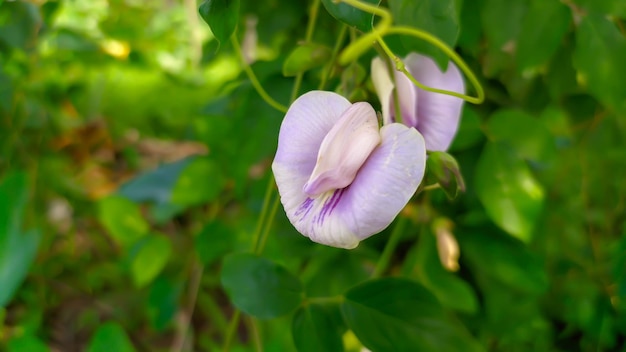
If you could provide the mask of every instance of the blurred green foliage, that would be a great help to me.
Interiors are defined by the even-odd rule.
[[[530,351],[623,351],[626,347],[626,113],[626,4],[620,0],[476,0],[387,0],[379,4],[390,9],[397,24],[428,30],[454,48],[477,74],[487,93],[484,105],[465,105],[460,130],[450,152],[457,159],[467,190],[451,202],[441,188],[419,194],[400,215],[406,226],[383,278],[371,278],[392,229],[376,235],[351,252],[320,246],[297,234],[279,208],[262,254],[253,247],[255,234],[264,234],[257,221],[273,203],[264,197],[282,114],[263,101],[244,72],[242,62],[228,39],[232,30],[242,45],[243,57],[271,97],[288,106],[295,81],[301,79],[300,93],[322,87],[380,107],[368,76],[373,50],[344,68],[333,60],[332,48],[342,48],[372,26],[372,15],[329,1],[279,1],[109,0],[0,1],[0,351],[220,351],[230,335],[232,350],[301,351],[358,351],[363,345],[375,351]],[[441,263],[437,222],[445,218],[460,247],[459,272],[448,272]],[[399,57],[416,50],[431,55],[444,67],[446,56],[417,39],[393,35],[386,39]],[[315,12],[317,17],[311,40],[304,42],[309,18]],[[216,39],[200,16],[217,20]]]

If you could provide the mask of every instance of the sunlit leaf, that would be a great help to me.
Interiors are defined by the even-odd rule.
[[[226,182],[220,166],[214,160],[206,158],[196,158],[181,171],[171,194],[171,202],[181,205],[189,206],[203,204],[214,200],[221,192]]]
[[[229,40],[234,31],[237,26],[239,14],[240,2],[239,0],[206,0],[199,6],[199,12],[204,21],[208,24],[217,40],[221,42]]]
[[[528,68],[545,63],[556,51],[569,28],[572,18],[570,9],[562,2],[555,0],[533,0],[529,9],[525,14],[517,43],[517,60],[520,70]]]
[[[107,322],[98,327],[91,339],[86,350],[88,352],[108,352],[112,351],[121,352],[132,352],[136,351],[132,343],[122,327],[118,323],[112,322]]]
[[[333,0],[322,0],[322,3],[328,12],[336,19],[363,32],[368,32],[372,29],[372,25],[374,16],[371,14],[357,9],[352,6],[345,3],[336,2]],[[364,2],[374,5],[378,5],[381,0],[364,0]]]
[[[626,76],[626,38],[613,23],[603,16],[590,14],[583,18],[576,31],[576,49],[574,53],[574,64],[580,75],[583,84],[587,86],[594,97],[618,112],[626,113],[626,80],[622,79]]]
[[[98,218],[116,242],[123,247],[128,247],[148,233],[149,226],[143,217],[137,204],[123,197],[114,195],[101,200],[98,205]]]
[[[169,260],[172,250],[170,241],[166,237],[159,235],[150,235],[139,242],[133,250],[131,254],[131,272],[134,283],[138,287],[143,287],[154,279],[163,269]]]
[[[487,143],[478,162],[474,181],[477,194],[491,219],[499,226],[514,237],[526,242],[530,241],[537,220],[543,207],[544,195],[543,187],[536,180],[523,160],[517,156],[508,148],[496,143]]]
[[[461,326],[449,319],[434,295],[418,283],[404,279],[394,278],[385,278],[366,282],[355,287],[346,293],[342,309],[347,325],[367,348],[374,351],[473,351],[479,351],[483,350],[471,336]]]
[[[337,352],[342,352],[344,349],[339,328],[335,323],[325,308],[319,305],[311,304],[299,309],[294,316],[292,326],[292,332],[294,343],[299,352],[316,352],[320,351]]]
[[[225,258],[222,269],[221,282],[235,306],[247,313],[256,317],[266,319],[281,316],[295,309],[303,299],[302,285],[298,279],[284,268],[267,259],[261,258],[252,254],[234,254]]]
[[[7,174],[0,183],[0,288],[0,308],[6,306],[11,300],[17,289],[25,278],[36,255],[41,236],[39,232],[32,230],[26,232],[22,231],[24,211],[28,197],[27,176],[23,173],[14,173]]]

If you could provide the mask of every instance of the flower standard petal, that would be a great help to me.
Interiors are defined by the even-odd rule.
[[[418,118],[416,127],[425,138],[427,150],[444,151],[448,149],[457,131],[461,115],[462,106],[464,101],[460,98],[438,93],[430,92],[417,88],[417,100],[416,113]],[[432,59],[415,53],[410,53],[404,61],[409,72],[421,83],[427,86],[461,93],[465,93],[465,86],[461,73],[454,63],[450,62],[446,72],[442,72]]]

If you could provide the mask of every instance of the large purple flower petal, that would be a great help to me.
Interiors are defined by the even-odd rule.
[[[448,149],[458,129],[462,106],[464,101],[460,98],[438,93],[430,92],[417,88],[417,100],[416,113],[418,117],[416,128],[425,137],[427,150],[438,151],[444,151]],[[407,70],[421,83],[427,86],[462,93],[466,91],[461,73],[454,63],[450,62],[446,72],[442,72],[432,59],[412,52],[404,60]]]
[[[317,154],[323,139],[344,112],[350,107],[350,103],[342,97],[334,93],[314,91],[303,95],[293,103],[286,115],[281,127],[278,150],[272,166],[284,208],[289,219],[299,232],[316,242],[342,248],[355,248],[359,241],[380,231],[390,224],[415,192],[423,176],[426,159],[424,141],[418,131],[399,124],[386,125],[380,131],[382,140],[359,170],[352,184],[345,188],[327,192],[313,199],[304,193],[303,188],[315,167]]]

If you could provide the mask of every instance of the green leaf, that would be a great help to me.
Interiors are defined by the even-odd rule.
[[[299,352],[320,352],[318,351],[339,352],[344,351],[340,327],[336,326],[335,322],[325,308],[318,305],[312,304],[300,308],[293,317],[292,332],[294,343]]]
[[[99,201],[98,206],[98,216],[99,220],[105,227],[114,240],[121,246],[127,248],[134,244],[141,238],[147,234],[149,226],[143,218],[138,205],[123,197],[119,196],[113,195]]]
[[[284,60],[282,71],[284,76],[288,77],[297,75],[297,74],[325,64],[331,55],[331,49],[328,47],[323,45],[312,43],[306,43],[297,47],[290,53],[285,61]]]
[[[252,254],[234,254],[225,258],[222,269],[221,282],[234,305],[246,313],[256,317],[264,319],[277,317],[286,314],[296,308],[301,302],[303,298],[303,292],[302,285],[298,279],[284,268],[267,259],[261,258]]]
[[[35,336],[31,335],[25,335],[20,337],[11,339],[8,344],[8,352],[22,352],[26,351],[31,352],[49,352],[50,350],[47,345]]]
[[[0,308],[5,307],[11,300],[16,291],[27,275],[30,265],[34,261],[37,251],[41,236],[39,232],[32,230],[23,233],[22,228],[24,211],[28,197],[27,174],[14,172],[7,175],[0,184],[0,288]]]
[[[38,31],[41,27],[42,21],[38,6],[32,3],[23,1],[16,1],[12,2],[8,2],[0,7],[0,50],[4,46],[23,49],[28,49],[35,44]]]
[[[589,12],[594,12],[599,15],[612,15],[617,17],[626,18],[626,2],[619,0],[573,0],[573,3],[579,6],[585,10]]]
[[[393,16],[394,22],[398,25],[408,26],[418,28],[433,35],[451,47],[455,47],[459,33],[459,13],[456,0],[424,0],[420,1],[408,0],[389,0],[389,6]],[[449,59],[441,50],[422,40],[414,37],[404,36],[399,40],[408,52],[416,51],[427,55],[433,58],[442,69],[446,69]]]
[[[210,264],[218,258],[231,250],[234,246],[235,237],[232,229],[227,228],[221,221],[214,221],[206,224],[198,236],[195,237],[194,243],[194,247],[198,254],[200,261],[205,265]]]
[[[238,21],[240,2],[239,0],[206,0],[199,6],[199,11],[200,15],[209,26],[214,36],[219,42],[223,42],[229,40],[237,25]]]
[[[475,313],[478,307],[478,301],[475,292],[469,284],[454,274],[448,271],[442,266],[437,249],[436,237],[431,232],[427,232],[420,236],[420,240],[414,247],[416,257],[413,265],[420,282],[428,288],[437,298],[443,306],[466,313]]]
[[[322,3],[328,12],[336,19],[363,32],[368,32],[372,30],[373,19],[373,15],[355,8],[345,3],[337,3],[333,0],[322,0]],[[381,0],[364,0],[362,1],[373,5],[378,5]]]
[[[546,291],[549,283],[545,268],[545,264],[537,254],[532,252],[520,241],[502,234],[497,231],[490,231],[482,228],[475,231],[463,233],[457,237],[461,247],[463,255],[473,268],[473,272],[481,273],[497,280],[502,283],[528,293],[540,294]]]
[[[427,169],[429,174],[433,181],[438,183],[446,194],[450,200],[457,197],[459,191],[464,192],[465,190],[465,184],[457,160],[451,155],[444,152],[430,152],[427,161]]]
[[[147,303],[151,326],[160,332],[166,329],[178,310],[178,306],[182,289],[182,285],[169,279],[162,275],[157,278],[151,286]]]
[[[571,12],[568,6],[561,2],[556,0],[533,0],[529,9],[524,17],[518,39],[517,48],[517,61],[520,71],[532,67],[546,63],[556,52],[569,28],[571,21]]]
[[[366,282],[355,287],[346,293],[342,309],[347,325],[367,348],[374,351],[438,351],[442,352],[471,351],[478,351],[482,350],[463,327],[449,319],[436,298],[426,288],[415,282],[404,279],[394,278],[385,278]]]
[[[225,185],[226,180],[222,172],[222,168],[213,160],[205,158],[197,158],[182,171],[172,191],[171,197],[171,201],[176,204],[188,206],[205,204],[217,198]]]
[[[466,104],[464,105],[463,111],[459,129],[450,148],[450,151],[459,151],[467,149],[475,145],[482,140],[484,137],[481,127],[481,119],[475,111]]]
[[[503,145],[491,142],[486,144],[476,167],[475,182],[476,191],[490,218],[500,227],[513,236],[525,242],[530,242],[534,227],[543,207],[544,191],[542,187],[534,178],[525,162]]]
[[[552,161],[557,154],[555,139],[542,121],[534,117],[519,110],[509,109],[505,109],[496,111],[489,119],[486,132],[492,141],[511,147],[516,154],[525,159],[540,162],[548,163]]]
[[[108,322],[99,326],[92,337],[87,348],[87,352],[108,352],[112,351],[121,352],[134,352],[135,350],[130,340],[123,329],[118,323],[112,322]]]
[[[136,248],[133,248],[131,255],[132,260],[131,265],[131,272],[134,282],[137,287],[143,287],[154,279],[163,269],[169,260],[172,250],[170,241],[165,237],[161,235],[150,235],[138,243]]]
[[[593,96],[617,112],[626,113],[626,80],[622,79],[626,76],[626,38],[613,23],[603,16],[590,14],[583,18],[576,31],[576,48],[574,54],[574,66],[578,71],[580,80],[586,85]]]

